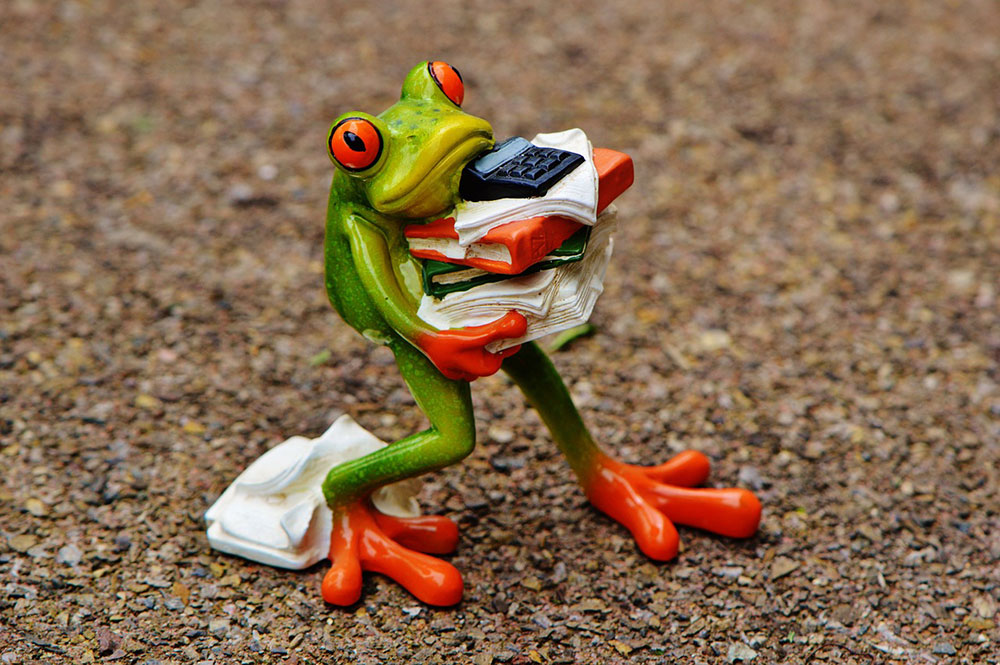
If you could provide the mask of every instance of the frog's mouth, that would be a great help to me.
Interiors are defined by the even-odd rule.
[[[429,217],[455,204],[462,168],[472,159],[491,147],[493,143],[492,128],[485,120],[463,113],[442,119],[432,135],[421,143],[419,151],[408,151],[405,142],[390,155],[384,170],[398,175],[385,182],[373,183],[373,190],[369,192],[370,200],[376,209],[387,215],[415,218]]]

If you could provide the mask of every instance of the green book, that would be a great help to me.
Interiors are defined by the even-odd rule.
[[[441,298],[450,293],[465,291],[480,285],[514,278],[581,260],[584,256],[592,227],[584,226],[542,260],[518,275],[509,275],[490,272],[477,268],[434,260],[423,260],[423,285],[425,293],[437,298]]]

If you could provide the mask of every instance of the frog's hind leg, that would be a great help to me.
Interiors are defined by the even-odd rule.
[[[686,450],[660,466],[646,467],[624,464],[603,453],[589,433],[572,401],[569,392],[549,359],[535,343],[523,344],[521,351],[505,360],[502,368],[517,384],[550,430],[554,439],[572,467],[591,503],[630,530],[641,550],[653,559],[668,560],[677,555],[678,536],[672,522],[694,526],[731,537],[748,537],[756,533],[762,507],[756,497],[747,490],[734,488],[720,489],[692,488],[706,480],[710,463],[702,453]]]
[[[402,375],[417,404],[429,419],[432,427],[363,457],[337,466],[330,470],[323,484],[324,495],[334,514],[330,554],[332,567],[325,576],[322,587],[324,599],[332,604],[351,605],[360,598],[363,569],[382,573],[396,580],[422,601],[435,605],[453,605],[461,599],[463,585],[460,575],[453,565],[420,552],[441,554],[452,551],[457,543],[457,527],[448,518],[431,516],[411,519],[395,518],[378,513],[368,498],[372,491],[385,485],[442,468],[460,461],[472,451],[476,439],[469,382],[446,379],[421,352],[396,337],[390,344]]]

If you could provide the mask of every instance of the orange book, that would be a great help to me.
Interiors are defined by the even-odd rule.
[[[422,259],[429,259],[475,267],[489,272],[512,275],[519,274],[544,258],[553,250],[558,247],[582,226],[579,222],[563,217],[539,216],[502,225],[489,231],[481,240],[466,247],[464,258],[449,257],[442,252],[457,244],[458,235],[454,228],[452,218],[441,219],[426,225],[413,225],[406,228],[405,234],[409,241],[411,254]]]
[[[634,168],[632,160],[627,154],[614,150],[602,148],[593,148],[593,159],[598,177],[598,193],[597,214],[601,213],[612,202],[634,183]]]
[[[459,235],[454,228],[454,218],[442,218],[426,224],[406,226],[404,233],[409,242],[411,254],[417,258],[434,260],[477,268],[493,273],[513,275],[523,272],[543,259],[562,244],[582,226],[579,222],[560,216],[538,216],[501,225],[489,231],[482,239],[466,247],[461,258],[449,256],[445,252],[454,253]],[[634,177],[632,160],[628,155],[614,150],[595,148],[592,154],[598,177],[598,191],[597,214],[601,213],[608,205],[632,184]]]

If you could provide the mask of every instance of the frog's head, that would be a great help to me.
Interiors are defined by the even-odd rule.
[[[464,97],[464,84],[458,71],[445,62],[423,62],[410,71],[404,82],[400,100],[377,117],[361,112],[343,114],[332,125],[328,135],[329,154],[336,167],[357,183],[371,207],[388,216],[414,218],[429,217],[451,207],[458,199],[458,186],[462,169],[470,160],[493,145],[492,128],[486,121],[463,112],[460,107]]]

